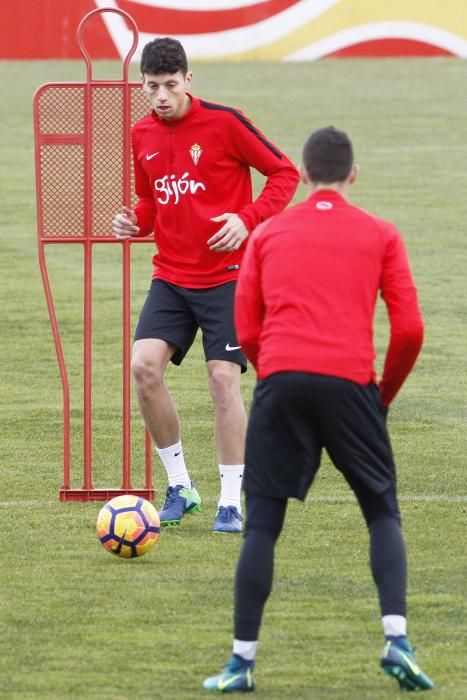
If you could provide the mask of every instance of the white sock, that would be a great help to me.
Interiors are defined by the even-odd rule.
[[[233,653],[239,656],[248,661],[253,661],[256,656],[258,641],[245,641],[234,639],[233,646]]]
[[[191,481],[185,463],[181,441],[179,441],[175,444],[165,448],[155,448],[165,468],[170,486],[174,487],[180,484],[187,488],[191,488]]]
[[[407,626],[407,621],[404,616],[396,615],[386,615],[382,617],[382,622],[385,636],[406,636]]]
[[[221,491],[218,506],[226,507],[231,505],[236,507],[239,513],[241,513],[241,488],[244,466],[243,464],[239,465],[227,465],[219,464],[219,470],[221,482]]]

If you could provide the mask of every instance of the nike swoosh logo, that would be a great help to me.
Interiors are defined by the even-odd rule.
[[[242,678],[244,674],[238,674],[228,678],[227,680],[218,682],[218,689],[222,691],[227,688],[238,680]]]
[[[180,455],[181,453],[181,451],[176,452],[174,453],[174,457],[176,457]]]
[[[127,528],[121,537],[120,540],[120,541],[117,547],[115,548],[111,548],[114,553],[116,554],[120,554],[122,549],[124,540],[127,530]]]
[[[405,654],[401,651],[399,649],[399,653],[408,665],[414,675],[418,675],[420,674],[420,670],[417,665],[413,663],[411,659]]]
[[[225,350],[229,352],[232,351],[241,349],[241,346],[230,346],[229,342],[225,347]]]
[[[157,152],[150,154],[146,154],[146,160],[150,160],[159,154],[159,152]]]

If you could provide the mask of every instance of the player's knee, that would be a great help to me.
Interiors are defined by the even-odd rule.
[[[387,528],[389,527],[394,528],[401,529],[401,521],[400,514],[393,513],[391,514],[383,512],[378,514],[374,514],[366,519],[368,528],[370,533],[382,528]]]
[[[209,377],[209,388],[214,402],[218,408],[229,408],[232,404],[232,400],[240,394],[239,387],[239,378],[228,368],[221,365],[212,370]]]
[[[255,533],[264,537],[269,537],[274,544],[277,540],[282,531],[287,504],[287,498],[269,498],[247,494],[246,498],[247,514],[245,528],[245,537],[249,533]]]
[[[144,391],[152,391],[162,384],[163,376],[161,368],[149,358],[142,355],[137,355],[132,358],[131,365],[131,370],[136,384],[139,390]]]
[[[246,520],[244,537],[254,537],[259,541],[263,540],[268,541],[274,546],[280,535],[282,530],[281,524],[270,522],[264,522],[253,521],[251,518]]]
[[[372,493],[370,498],[367,494],[364,499],[360,494],[360,505],[368,527],[371,528],[374,522],[384,518],[394,519],[400,525],[401,521],[395,485],[391,485],[387,490],[380,494]]]

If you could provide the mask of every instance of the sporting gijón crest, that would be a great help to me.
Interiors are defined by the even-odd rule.
[[[195,166],[197,165],[203,152],[201,146],[197,143],[196,143],[191,146],[190,150],[190,154],[192,159]]]

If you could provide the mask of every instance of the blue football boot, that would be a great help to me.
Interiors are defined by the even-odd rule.
[[[206,679],[203,683],[203,688],[207,690],[226,693],[231,692],[250,692],[255,690],[255,683],[253,675],[254,665],[254,661],[247,661],[234,653],[224,668],[223,673]]]
[[[170,486],[167,489],[165,502],[159,514],[160,520],[163,527],[179,525],[185,514],[189,513],[193,514],[201,510],[202,503],[201,499],[192,482],[190,489],[182,485],[178,485],[174,487]]]
[[[215,533],[238,533],[242,532],[242,517],[238,510],[235,506],[229,505],[231,506],[220,506],[218,509],[212,531]]]

